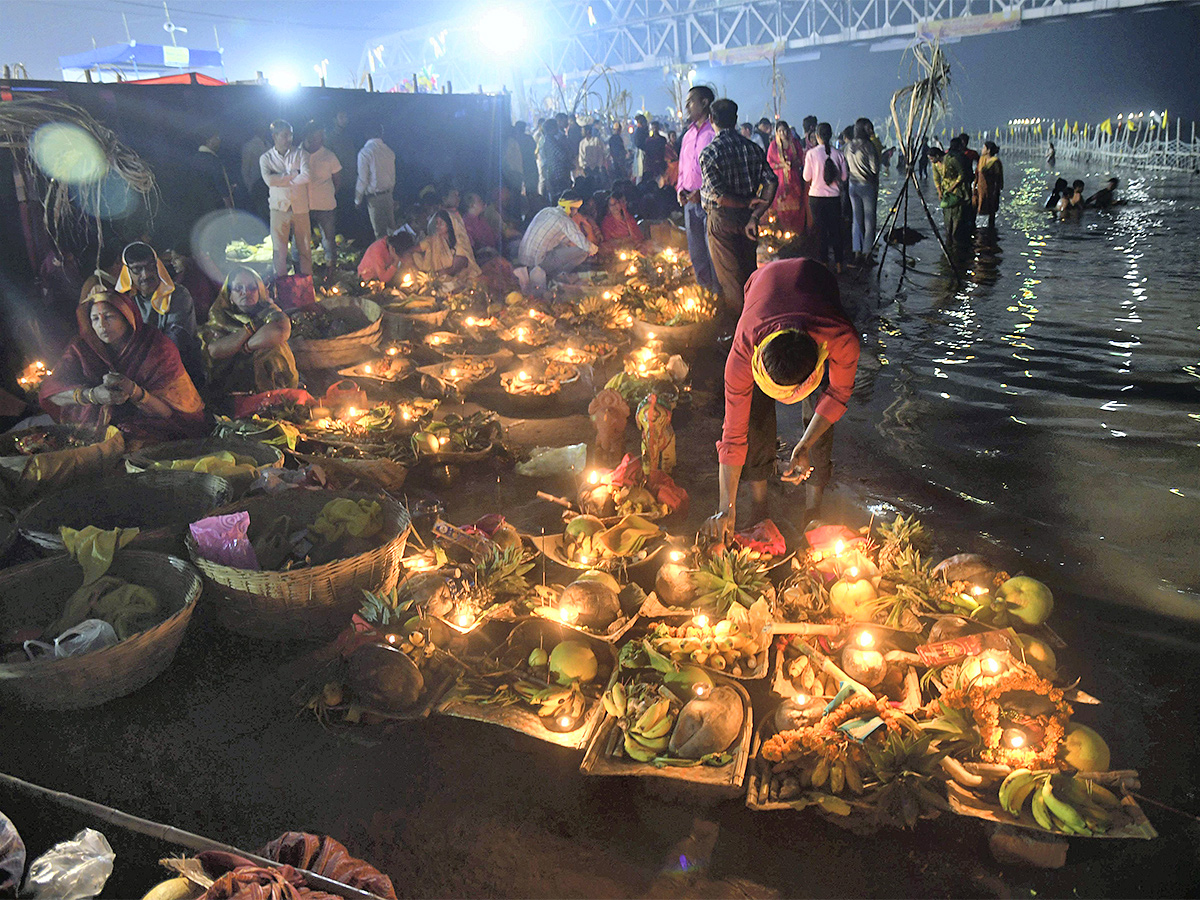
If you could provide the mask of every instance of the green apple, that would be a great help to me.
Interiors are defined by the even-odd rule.
[[[999,589],[999,595],[1007,604],[1012,615],[1029,625],[1040,625],[1049,618],[1053,610],[1053,595],[1046,585],[1028,576],[1017,576],[1006,581]]]

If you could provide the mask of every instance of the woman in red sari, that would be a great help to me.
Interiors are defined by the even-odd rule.
[[[128,295],[99,290],[86,297],[77,308],[79,331],[48,378],[43,382],[39,395],[40,406],[58,422],[103,426],[111,423],[123,432],[128,446],[200,436],[206,433],[202,402],[170,338],[157,329],[144,327],[138,310]]]
[[[810,227],[807,196],[807,185],[803,177],[805,149],[802,144],[794,139],[787,121],[779,120],[776,126],[774,138],[768,146],[767,156],[769,164],[780,181],[773,205],[778,227],[802,235],[807,233]]]

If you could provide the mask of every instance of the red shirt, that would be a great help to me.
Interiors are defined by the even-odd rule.
[[[360,278],[365,281],[376,280],[387,282],[393,278],[397,270],[397,263],[392,254],[386,237],[378,239],[371,244],[364,253],[357,270]]]
[[[815,411],[833,423],[843,415],[852,392],[860,350],[859,335],[840,304],[837,280],[825,266],[813,260],[798,258],[768,263],[754,272],[746,283],[744,307],[738,322],[725,368],[725,410],[722,438],[717,444],[719,463],[736,466],[744,465],[747,453],[747,438],[751,400],[754,384],[751,361],[754,349],[765,337],[778,330],[793,329],[805,332],[819,344],[826,343],[828,384]]]
[[[643,234],[633,215],[628,213],[623,217],[618,217],[610,213],[604,219],[602,225],[602,234],[604,241],[612,241],[631,240],[636,243],[643,241]]]

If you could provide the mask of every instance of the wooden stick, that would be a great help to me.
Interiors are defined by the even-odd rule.
[[[556,496],[540,490],[536,492],[538,498],[551,502],[572,511],[578,511],[572,503],[568,499]]]
[[[841,627],[837,625],[809,623],[783,623],[777,622],[772,624],[771,629],[774,634],[824,635],[830,637],[837,637],[841,631]]]
[[[266,868],[282,868],[283,864],[175,827],[134,816],[113,808],[63,792],[51,790],[0,772],[0,783],[13,789],[38,796],[67,808],[82,812],[110,824],[197,852],[212,851],[230,853]],[[384,900],[377,895],[361,890],[307,870],[295,869],[311,886],[350,900]]]

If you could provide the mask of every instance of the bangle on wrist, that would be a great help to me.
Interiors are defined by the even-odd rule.
[[[85,392],[84,396],[88,404],[96,405],[95,394],[94,395],[95,388],[90,388]]]

